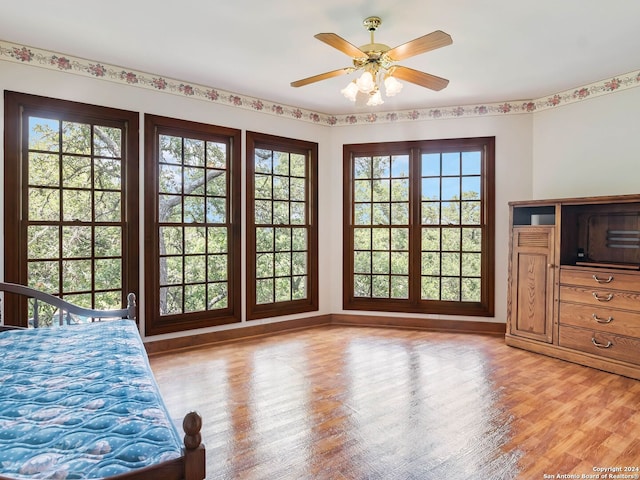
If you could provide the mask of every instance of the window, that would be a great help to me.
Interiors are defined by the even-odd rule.
[[[481,138],[349,145],[344,145],[344,309],[351,309],[493,316],[494,262],[494,137]]]
[[[318,310],[317,236],[317,144],[251,132],[247,133],[247,318],[252,319]]]
[[[236,322],[240,320],[240,142],[239,130],[149,115],[145,115],[145,232],[146,332],[150,335]]]
[[[127,292],[137,293],[138,209],[138,113],[5,91],[5,277],[7,281],[28,285],[85,307],[106,309],[119,308],[125,304]],[[6,309],[18,309],[18,314],[6,316],[24,324],[33,312],[8,298]],[[41,312],[40,324],[51,324],[53,312]]]

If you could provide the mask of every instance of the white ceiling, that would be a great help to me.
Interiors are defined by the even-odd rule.
[[[369,34],[361,24],[365,17],[379,15],[383,23],[374,36],[376,41],[393,47],[438,29],[452,35],[452,45],[405,60],[400,64],[450,79],[449,86],[438,93],[405,82],[404,90],[376,110],[390,111],[535,99],[640,69],[640,0],[627,0],[377,0],[240,0],[220,1],[184,0],[174,3],[145,0],[86,1],[13,0],[0,9],[0,39],[39,48],[319,112],[333,114],[355,113],[371,107],[356,107],[339,93],[354,75],[338,77],[298,88],[289,87],[291,81],[352,65],[349,56],[313,38],[317,32],[334,32],[358,47],[369,42]]]

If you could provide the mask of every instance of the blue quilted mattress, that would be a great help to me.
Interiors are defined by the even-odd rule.
[[[0,475],[18,479],[96,479],[125,473],[179,457],[182,453],[182,442],[160,395],[135,323],[129,320],[121,320],[64,327],[6,331],[0,333]]]

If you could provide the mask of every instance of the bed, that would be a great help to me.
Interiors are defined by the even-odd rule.
[[[36,303],[35,318],[42,302],[55,305],[59,320],[50,328],[18,328],[2,324],[0,330],[0,479],[99,479],[103,478],[137,480],[143,479],[200,480],[205,477],[205,454],[200,432],[202,421],[197,412],[189,412],[183,419],[184,439],[180,435],[165,406],[156,383],[135,320],[135,297],[130,294],[126,308],[115,310],[96,310],[86,309],[24,286],[0,282],[0,291],[7,295],[27,297]]]

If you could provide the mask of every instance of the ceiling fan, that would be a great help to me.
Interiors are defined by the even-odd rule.
[[[448,85],[449,80],[413,69],[395,64],[395,62],[442,47],[452,44],[452,37],[444,32],[438,30],[393,48],[374,41],[374,33],[382,22],[378,16],[367,17],[363,22],[364,27],[370,32],[370,43],[358,48],[335,33],[319,33],[314,37],[352,57],[353,61],[353,66],[327,72],[292,82],[291,87],[299,87],[359,70],[363,71],[362,76],[349,84],[341,93],[354,102],[359,92],[370,95],[367,105],[378,105],[382,103],[379,85],[384,82],[386,96],[393,96],[401,90],[402,84],[395,79],[400,79],[437,91],[441,90]]]

